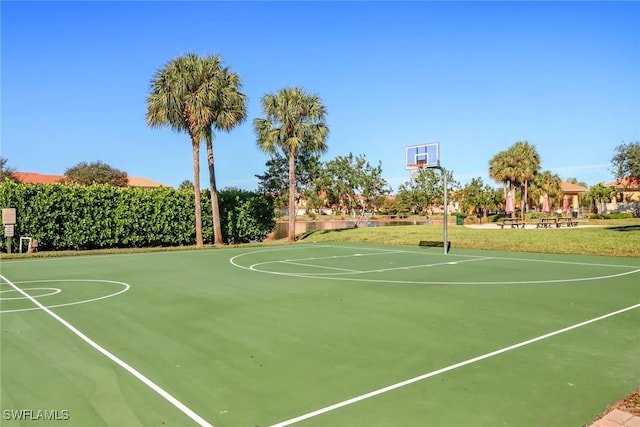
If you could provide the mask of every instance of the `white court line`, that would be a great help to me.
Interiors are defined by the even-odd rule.
[[[295,263],[288,261],[272,261],[277,262],[293,264],[303,266],[340,270],[355,274],[378,273],[382,273],[392,271],[418,269],[449,265],[455,265],[465,263],[488,260],[492,259],[490,256],[485,258],[469,259],[450,262],[444,262],[428,264],[422,264],[378,269],[370,270],[352,270],[332,267],[309,264]],[[292,273],[295,274],[300,274],[310,278],[318,276],[328,276],[332,273]],[[258,264],[250,266],[253,271],[264,272],[271,273],[267,270],[260,270],[253,268]],[[260,263],[261,265],[266,263]]]
[[[64,326],[92,347],[128,372],[146,385],[202,427],[213,427],[213,426],[170,394],[141,373],[95,342],[64,319],[53,312],[33,297],[2,275],[0,273],[0,278],[42,310]]]
[[[311,264],[307,264],[298,262],[288,261],[276,261],[277,263],[281,263],[302,266],[307,267],[318,268],[329,269],[333,270],[344,271],[354,273],[361,273],[361,271],[350,269],[326,266]]]
[[[321,257],[314,257],[296,258],[284,260],[276,260],[268,261],[257,263],[252,265],[250,269],[254,270],[254,267],[258,266],[271,264],[278,263],[283,263],[287,262],[293,264],[294,262],[305,261],[328,260],[332,260],[342,258],[348,258],[368,256],[387,255],[389,254],[402,253],[402,251],[388,251],[388,252],[368,254],[357,254],[337,255]],[[231,259],[248,254],[265,251],[270,252],[271,250],[259,251],[254,251],[241,254]],[[261,270],[255,270],[257,271],[263,271]],[[304,264],[298,264],[301,265],[306,265]],[[358,271],[356,270],[350,270],[353,271]]]
[[[577,324],[561,329],[488,353],[424,374],[389,386],[346,400],[288,420],[273,425],[270,427],[285,427],[349,405],[405,386],[474,363],[540,341],[572,330],[640,307],[639,303]]]
[[[491,256],[490,258],[498,260],[510,260],[528,262],[553,263],[559,264],[593,266],[608,267],[635,268],[640,267],[639,265],[609,264],[571,261],[560,261],[548,259],[521,258],[517,257],[511,257]],[[398,250],[393,252],[401,253],[427,255],[432,256],[457,257],[479,257],[480,255],[457,254],[451,253],[446,254],[431,252],[427,253],[423,251],[407,250]],[[378,250],[382,251],[385,249],[367,248],[363,247],[332,245],[318,245],[318,247],[335,248],[343,249],[348,248],[362,250]],[[561,256],[567,257],[574,256],[578,256],[578,254],[561,254]],[[586,255],[592,257],[599,257],[595,255]],[[608,258],[617,258],[612,256],[611,256]],[[618,259],[622,259],[622,257],[617,257]],[[498,251],[501,252],[509,252],[507,251]]]
[[[635,268],[635,270],[614,274],[599,276],[592,276],[562,279],[536,280],[510,281],[441,281],[390,280],[358,278],[354,277],[338,277],[336,273],[302,273],[280,272],[258,269],[259,266],[280,262],[279,260],[266,261],[246,266],[242,265],[237,262],[240,258],[253,255],[259,253],[291,249],[287,247],[272,249],[263,249],[254,251],[244,252],[230,258],[229,262],[236,267],[243,269],[266,274],[324,280],[333,280],[357,282],[414,284],[437,285],[481,285],[485,284],[504,285],[535,284],[567,283],[608,279],[639,273],[640,269],[638,266],[609,264],[596,264],[520,258],[500,257],[485,257],[462,255],[456,255],[428,254],[452,258],[467,258],[463,261],[446,261],[441,264],[458,264],[464,262],[468,262],[488,260],[511,260],[561,264],[622,268]],[[402,253],[419,254],[422,252],[410,251],[387,251],[387,253]],[[331,248],[345,248],[342,246],[320,245],[314,247]],[[401,270],[420,266],[410,266],[406,268],[393,268],[387,270]],[[368,272],[381,272],[384,270],[376,269]],[[364,271],[345,274],[364,274]],[[425,266],[436,265],[438,264],[423,264]],[[354,248],[360,250],[365,250],[365,248]],[[353,254],[343,256],[353,257]],[[315,259],[313,258],[300,258],[304,259]],[[303,246],[309,248],[314,246]],[[335,257],[325,257],[329,259]]]
[[[68,306],[82,304],[114,297],[123,293],[130,289],[130,285],[126,283],[108,280],[86,279],[52,279],[50,280],[41,280],[23,281],[13,282],[18,284],[41,283],[66,282],[84,282],[88,283],[93,282],[115,284],[123,286],[123,289],[117,292],[94,298],[72,302],[52,305],[48,305],[48,308],[52,308]],[[0,314],[7,313],[20,312],[38,310],[38,307],[32,307],[30,308],[25,308],[9,310],[0,310]],[[35,288],[30,288],[26,290],[34,289]],[[36,297],[42,297],[41,295]],[[0,286],[2,286],[1,282]]]

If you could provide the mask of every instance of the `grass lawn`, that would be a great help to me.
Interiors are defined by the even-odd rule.
[[[449,225],[448,230],[448,238],[454,249],[458,248],[488,250],[499,250],[567,254],[583,254],[634,257],[640,257],[640,219],[628,219],[630,220],[589,221],[585,227],[550,229],[501,229],[497,226],[488,229]],[[304,241],[314,242],[335,241],[382,243],[414,246],[421,240],[443,241],[443,226],[439,225],[415,225],[380,227],[361,227],[353,229],[316,231],[305,236]]]

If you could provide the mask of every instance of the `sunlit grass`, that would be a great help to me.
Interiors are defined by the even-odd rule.
[[[503,229],[497,228],[481,229],[452,225],[448,226],[448,238],[453,248],[520,251],[549,253],[603,255],[611,256],[640,257],[640,220],[634,219],[603,225],[588,227],[553,229]],[[403,225],[404,226],[369,227],[341,230],[323,230],[308,234],[304,241],[311,242],[342,241],[405,245],[417,245],[420,240],[443,241],[443,225]]]

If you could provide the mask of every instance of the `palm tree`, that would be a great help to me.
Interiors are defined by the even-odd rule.
[[[524,218],[526,208],[525,203],[527,199],[527,190],[529,181],[533,179],[540,167],[540,158],[534,146],[525,141],[519,141],[506,150],[495,155],[490,162],[489,166],[489,175],[497,182],[505,184],[505,194],[507,183],[510,191],[517,187],[521,187],[521,211]]]
[[[536,150],[534,145],[530,144],[526,141],[518,141],[509,149],[513,151],[514,158],[517,159],[516,173],[515,180],[521,184],[521,209],[523,221],[527,210],[528,190],[529,183],[535,176],[540,168],[540,157]]]
[[[511,172],[508,163],[508,154],[505,150],[495,155],[489,162],[489,176],[494,179],[495,182],[503,184],[503,200],[506,200],[508,191],[511,191],[512,187],[512,183],[510,180],[510,176]]]
[[[203,68],[206,73],[210,73],[211,77],[205,78],[207,87],[214,94],[213,103],[210,107],[210,116],[206,127],[203,132],[207,153],[207,158],[209,173],[209,181],[214,233],[214,245],[222,244],[222,231],[219,211],[218,194],[215,177],[213,146],[213,128],[228,132],[246,119],[246,96],[240,92],[241,84],[239,76],[226,68],[221,68],[221,61],[220,57],[214,55],[202,58]]]
[[[295,241],[295,219],[296,215],[295,188],[295,159],[304,150],[313,153],[321,153],[327,150],[326,139],[328,135],[328,128],[325,122],[326,110],[318,95],[307,94],[301,87],[283,88],[275,94],[267,94],[262,98],[261,103],[266,118],[256,118],[253,123],[257,136],[257,145],[268,154],[274,154],[280,150],[288,156],[289,162],[289,213],[288,236],[290,242]]]
[[[561,180],[559,176],[547,170],[537,174],[530,183],[529,194],[529,198],[535,202],[536,201],[547,195],[552,206],[554,205],[550,201],[557,200],[559,206],[562,194],[561,187]]]
[[[155,73],[150,85],[150,94],[147,100],[146,123],[153,128],[168,126],[178,132],[187,132],[191,139],[193,163],[195,204],[196,247],[203,247],[200,183],[199,152],[201,138],[211,120],[211,111],[209,107],[216,94],[214,90],[207,90],[207,86],[215,76],[203,72],[203,63],[197,55],[191,53],[171,60]]]

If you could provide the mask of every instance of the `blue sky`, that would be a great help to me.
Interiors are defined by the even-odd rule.
[[[222,55],[226,65],[241,76],[244,92],[248,97],[248,120],[230,133],[217,133],[214,145],[218,186],[254,190],[269,158],[257,148],[252,121],[262,115],[260,100],[263,95],[293,85],[320,96],[328,111],[329,149],[323,160],[350,153],[363,154],[374,166],[381,160],[385,178],[394,189],[410,177],[404,166],[405,146],[440,141],[441,162],[461,184],[480,176],[488,183],[488,162],[495,154],[524,139],[537,147],[543,169],[590,184],[612,181],[611,162],[616,145],[640,140],[640,2],[96,2],[1,2],[1,154],[18,171],[60,174],[79,162],[100,160],[126,172],[174,186],[193,177],[189,136],[166,129],[150,129],[144,123],[151,76],[168,61],[186,53]]]

